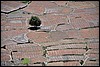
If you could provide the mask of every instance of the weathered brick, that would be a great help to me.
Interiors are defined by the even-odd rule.
[[[81,14],[79,13],[84,14],[99,14],[99,8],[97,7],[98,8],[94,7],[96,8],[83,9],[75,9],[73,13],[77,14]]]
[[[6,38],[11,38],[20,34],[27,33],[29,31],[27,30],[10,30],[12,31],[7,31],[1,32],[2,38],[6,39],[4,38],[8,39]]]
[[[82,66],[99,66],[99,62],[91,61],[86,61],[84,65]]]
[[[51,42],[52,41],[51,38],[44,38],[46,37],[42,38],[44,37],[40,37],[37,39],[33,39],[34,42],[38,43],[42,43]]]
[[[66,31],[70,29],[74,29],[73,28],[71,25],[67,24],[68,25],[60,25],[56,27],[56,30],[59,31]]]
[[[20,2],[12,1],[5,1],[7,2],[2,1],[1,4],[2,9],[1,10],[5,12],[9,12],[15,9],[17,9],[23,6],[24,6],[24,4]]]
[[[52,47],[47,47],[47,50],[51,50],[60,49],[73,48],[73,49],[78,48],[85,48],[87,46],[84,44],[65,44],[63,45],[59,44],[61,45],[50,46]]]
[[[87,57],[83,56],[52,56],[54,57],[49,57],[47,60],[48,62],[53,61],[62,61],[75,60],[83,60]]]
[[[1,20],[1,26],[5,26],[7,23],[7,21],[5,20]]]
[[[19,51],[20,53],[20,51],[24,52],[27,51],[25,52],[32,51],[36,51],[34,52],[38,51],[42,51],[43,50],[41,46],[37,46],[37,44],[31,44],[33,45],[29,44],[24,45],[26,44],[21,45],[23,44],[17,45],[9,44],[11,45],[7,45],[7,49],[11,51]]]
[[[36,56],[38,57],[34,57],[30,59],[30,63],[34,63],[41,62],[47,62],[45,61],[48,59],[43,56]]]
[[[45,32],[28,32],[30,33],[26,34],[27,37],[35,42],[42,43],[40,42],[45,42],[52,41],[48,38],[49,36],[49,34]]]
[[[99,54],[86,54],[91,58],[98,58],[99,60]]]
[[[58,56],[68,54],[83,54],[87,51],[83,49],[66,49],[64,50],[59,50],[47,51],[47,55],[50,56]]]
[[[99,38],[99,28],[92,28],[94,29],[90,29],[90,32],[92,36],[92,38]]]
[[[99,6],[99,2],[97,1],[89,1],[97,7]]]
[[[44,26],[51,26],[56,25],[62,23],[67,23],[68,22],[68,18],[65,17],[67,16],[59,15],[45,14],[47,15],[39,16],[40,20],[41,19],[43,27]],[[51,21],[51,19],[52,19],[52,20]]]
[[[9,51],[5,49],[1,48],[1,54],[2,54],[6,55],[4,54],[10,55],[11,54],[10,51]]]
[[[10,44],[17,45],[17,43],[13,41],[8,39],[8,40],[1,41],[1,46],[8,45]]]
[[[63,63],[64,62],[51,62],[53,63],[48,63],[47,66],[64,66]]]
[[[39,52],[13,52],[12,54],[14,59],[16,59],[19,58],[17,59],[22,58],[33,58],[38,56],[42,56],[43,55],[41,51]]]
[[[86,22],[88,21],[86,21],[82,18],[80,16],[76,17],[78,16],[74,17],[73,19],[70,19],[70,21],[73,27],[76,29],[82,28],[89,27],[89,23]]]
[[[68,14],[72,12],[72,9],[67,7],[68,8],[62,7],[57,7],[59,6],[55,7],[47,8],[45,10],[45,13],[55,14],[59,15],[64,14]]]
[[[28,66],[42,66],[42,64],[37,64],[32,63],[28,64]]]
[[[83,29],[79,31],[80,34],[82,38],[91,38],[92,36],[90,30],[91,29]]]
[[[89,2],[68,2],[68,6],[70,6],[72,8],[78,8],[76,9],[82,8],[80,9],[88,8],[92,8],[96,6]]]
[[[49,34],[45,32],[38,32],[32,31],[26,34],[29,39],[36,39],[40,37],[47,37]]]
[[[66,3],[69,1],[55,1],[56,4],[60,6],[66,6]]]
[[[68,30],[67,32],[68,38],[80,38],[78,31],[79,30]]]
[[[66,32],[56,31],[52,32],[50,32],[50,37],[55,41],[63,39],[67,37],[67,36]]]
[[[95,53],[99,53],[99,49],[89,49],[87,52],[87,54]]]
[[[11,59],[9,54],[1,54],[1,61],[10,61],[10,59]]]
[[[28,7],[27,7],[23,10],[31,13],[39,14],[43,14],[43,13],[45,9],[45,8],[49,7],[53,7],[57,5],[54,3],[48,2],[50,1],[44,1],[46,2],[41,1],[37,2],[39,1],[33,1],[35,2],[31,2]]]
[[[83,17],[86,21],[99,21],[99,17],[98,14],[84,14]]]
[[[81,35],[79,39],[72,39],[70,43],[84,43],[87,42],[83,39],[81,39]]]
[[[86,47],[90,48],[95,49],[99,48],[99,43],[90,43],[86,45],[88,46]]]
[[[69,62],[64,62],[64,66],[80,66],[80,63],[77,61],[67,61]]]

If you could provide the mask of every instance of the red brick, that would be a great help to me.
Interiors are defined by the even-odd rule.
[[[63,60],[62,56],[52,56],[54,57],[49,57],[47,60],[48,62],[53,61],[58,61]]]
[[[64,62],[51,62],[53,63],[48,63],[47,66],[64,66],[63,63]]]
[[[45,9],[45,13],[53,14],[57,14],[61,12],[61,7],[50,7]]]
[[[86,47],[94,49],[99,49],[99,43],[90,43],[86,45],[88,46]]]
[[[59,25],[61,26],[57,26],[56,30],[61,31],[67,30],[66,29],[67,26],[65,25]]]
[[[1,26],[1,31],[4,31],[5,29],[5,27],[3,26]]]
[[[37,52],[38,51],[42,51],[43,50],[41,46],[36,46],[39,44],[31,44],[33,45],[29,44],[24,45],[26,44],[21,45],[23,44],[17,45],[9,44],[11,45],[8,45],[6,46],[8,50],[13,51],[17,51],[21,52],[19,51],[24,52],[33,51]]]
[[[54,57],[49,57],[47,60],[48,62],[53,61],[62,61],[75,60],[83,60],[87,57],[83,56],[52,56]]]
[[[86,47],[85,44],[67,44],[63,45],[59,44],[61,45],[50,46],[52,47],[47,47],[47,51],[48,50],[60,49],[71,48],[75,48],[73,49],[78,48],[85,48]]]
[[[50,56],[57,56],[67,54],[83,54],[87,51],[83,49],[66,49],[64,50],[59,50],[47,51],[47,55]]]
[[[33,3],[29,4],[29,6],[24,9],[23,10],[30,13],[41,14],[43,14],[44,9],[45,11],[44,7],[36,5],[37,4],[31,4]]]
[[[92,36],[90,30],[91,29],[83,29],[79,31],[80,34],[82,38],[92,38]]]
[[[33,58],[38,56],[42,56],[43,55],[42,52],[13,52],[12,54],[14,59],[15,58]]]
[[[1,21],[2,21],[6,20],[7,16],[6,14],[2,13],[1,14]]]
[[[69,62],[64,62],[64,66],[80,66],[80,63],[77,61],[67,61]]]
[[[5,26],[7,23],[7,21],[5,20],[1,20],[1,26]]]
[[[91,3],[98,7],[99,6],[99,2],[97,1],[90,1]]]
[[[40,37],[36,39],[33,39],[34,42],[38,43],[42,43],[51,42],[52,40],[50,38]]]
[[[26,36],[30,39],[34,41],[35,42],[41,43],[42,42],[47,42],[52,41],[47,37],[51,36],[47,33],[45,32],[29,32]]]
[[[65,6],[68,1],[55,1],[56,4],[60,6]]]
[[[81,28],[89,27],[89,23],[87,23],[84,19],[75,17],[74,18],[70,20],[73,27],[77,29],[78,27],[78,29]]]
[[[89,49],[87,52],[87,54],[96,53],[98,54],[99,53],[99,49]]]
[[[28,5],[29,6],[24,9],[25,11],[37,14],[43,14],[43,13],[45,9],[45,8],[49,7],[53,7],[57,5],[54,3],[53,3],[46,1],[45,2],[41,1],[35,1],[33,2],[32,2]]]
[[[82,66],[99,66],[99,62],[91,61],[86,61],[84,65]]]
[[[92,36],[92,38],[99,38],[99,28],[92,28],[94,29],[90,29],[90,32]]]
[[[16,36],[20,34],[27,33],[29,31],[27,30],[10,30],[12,31],[7,31],[1,32],[2,39],[3,38],[7,38],[5,39],[10,38]]]
[[[80,9],[88,8],[92,8],[96,6],[91,3],[87,2],[68,2],[68,6],[70,6],[72,8],[78,8],[76,9],[82,8]]]
[[[47,46],[58,45],[59,41],[58,43],[56,42],[49,42],[51,43],[48,42],[46,43],[41,44],[44,46]]]
[[[10,7],[18,7],[23,5],[25,4],[18,1],[5,1],[7,2],[2,1],[2,4],[8,5]]]
[[[3,45],[11,45],[9,44],[17,45],[17,43],[11,40],[3,40],[5,41],[1,41],[1,45],[2,43],[1,47]]]
[[[98,58],[99,60],[99,54],[86,54],[91,58]]]
[[[30,39],[36,39],[40,37],[47,37],[49,34],[45,32],[36,32],[32,31],[28,33],[27,32],[27,37]]]
[[[80,39],[73,39],[72,38],[71,43],[85,43],[86,42],[83,38],[82,40],[80,35]]]
[[[82,39],[65,39],[64,40],[58,41],[58,43],[55,42],[54,46],[55,45],[61,44],[64,45],[66,44],[66,45],[70,43],[70,44],[77,43],[85,43],[86,41]],[[52,43],[51,42],[51,44],[52,44]],[[73,48],[74,48],[74,47],[73,46]]]
[[[72,27],[72,26],[68,24],[69,25],[60,25],[56,27],[56,30],[59,31],[65,31],[73,28]]]
[[[50,33],[51,38],[55,41],[67,38],[67,36],[66,32],[56,31]]]
[[[79,35],[78,30],[68,30],[67,32],[68,38],[79,38]]]
[[[99,15],[97,14],[86,14],[82,17],[87,21],[99,21]]]
[[[42,66],[42,64],[35,64],[32,63],[28,64],[28,66]]]
[[[47,14],[48,15],[40,16],[38,17],[41,19],[43,27],[44,26],[49,26],[57,24],[64,23],[68,22],[68,18],[66,18],[66,17],[61,15],[57,15]],[[52,19],[52,20],[51,21],[51,19]]]
[[[7,2],[2,1],[1,3],[2,7],[2,11],[7,11],[8,12],[15,9],[22,7],[24,4],[20,2],[14,1],[5,1]],[[5,6],[5,7],[4,8],[4,6]],[[8,8],[7,9],[7,7],[8,7]]]
[[[81,14],[80,13],[84,15],[85,14],[99,14],[99,8],[97,7],[98,8],[94,7],[96,8],[83,9],[75,9],[73,13],[77,14]]]
[[[66,45],[70,43],[85,43],[86,41],[82,39],[66,39],[62,40],[56,41],[53,40],[52,42],[46,43],[41,44],[44,46],[55,46],[60,44],[65,45],[66,43]],[[71,47],[72,47],[72,46],[71,45]],[[73,46],[73,48],[74,48],[74,47]],[[76,48],[76,47],[75,46],[75,48]]]
[[[1,54],[8,54],[6,55],[10,54],[9,55],[11,54],[8,50],[1,48]]]
[[[1,54],[1,61],[9,61],[10,59],[10,58],[9,54]]]
[[[30,63],[42,62],[46,62],[47,59],[45,57],[41,56],[36,56],[38,57],[34,57],[30,59]]]
[[[73,11],[71,10],[73,9],[66,7],[68,8],[62,7],[52,7],[50,8],[46,8],[45,13],[56,14],[56,15],[63,14],[68,14]]]
[[[63,14],[68,14],[72,12],[73,10],[70,8],[63,8],[61,12]]]

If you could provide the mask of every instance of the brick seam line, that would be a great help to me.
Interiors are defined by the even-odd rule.
[[[85,64],[89,57],[88,55],[85,55],[86,59],[84,59],[84,64],[83,62],[82,66]]]
[[[23,9],[23,8],[27,7],[29,3],[30,3],[32,2],[28,2],[28,3],[24,5],[17,8],[13,9],[9,11],[2,11],[1,9],[1,13],[3,13],[8,14],[17,10]]]

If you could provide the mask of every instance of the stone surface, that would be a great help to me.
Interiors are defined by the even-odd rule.
[[[18,36],[13,38],[14,41],[18,43],[27,43],[28,41],[28,39],[25,34],[20,34],[22,35],[18,35]]]
[[[99,1],[29,1],[29,3],[22,3],[22,1],[1,1],[1,65],[4,66],[99,66]],[[33,28],[29,25],[29,21],[31,17],[32,16],[38,16],[40,19],[42,24],[39,27],[41,28],[37,29],[31,29]],[[26,65],[22,64],[22,59],[25,58],[29,58],[30,62]],[[83,61],[83,64],[80,63]]]
[[[72,8],[83,9],[87,8],[91,8],[95,7],[95,5],[89,2],[68,2],[68,5]]]

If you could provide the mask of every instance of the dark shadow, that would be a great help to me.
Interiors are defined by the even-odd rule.
[[[37,30],[41,28],[39,27],[29,27],[28,29],[33,30]]]
[[[5,45],[0,48],[6,49],[6,45]]]

